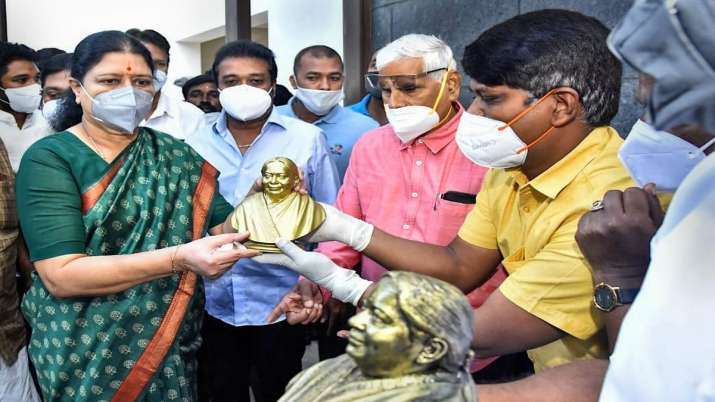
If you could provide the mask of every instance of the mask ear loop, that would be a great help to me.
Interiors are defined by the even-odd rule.
[[[713,137],[713,138],[706,142],[703,146],[699,147],[699,151],[702,153],[705,153],[705,150],[709,148],[711,145],[715,144],[715,137]],[[691,152],[689,155],[692,159],[693,158],[696,156],[695,153]]]
[[[449,72],[452,71],[451,65],[452,66],[451,60],[447,66],[447,70],[444,74],[441,81],[440,90],[438,96],[435,101],[433,105],[432,112],[436,112],[436,109],[440,102],[443,96],[446,85]]]
[[[502,126],[498,127],[498,131],[502,131],[511,126],[517,121],[532,110],[546,99],[556,91],[556,87],[548,92],[538,100],[518,114],[508,122]],[[543,140],[547,135],[553,131],[555,127],[551,126],[550,128],[543,133],[535,140],[531,143],[515,151],[519,154],[527,150],[531,147],[537,144]]]

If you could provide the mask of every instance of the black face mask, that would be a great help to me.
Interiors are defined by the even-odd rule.
[[[209,113],[218,112],[221,110],[220,109],[209,102],[200,102],[198,106],[204,113]]]

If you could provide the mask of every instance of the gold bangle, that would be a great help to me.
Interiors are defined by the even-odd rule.
[[[175,259],[179,249],[180,245],[177,245],[171,258],[171,269],[173,274],[179,274],[179,272],[176,268],[175,263]]]

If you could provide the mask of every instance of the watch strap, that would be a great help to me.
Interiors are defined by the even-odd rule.
[[[639,292],[641,288],[618,288],[617,295],[618,293],[618,304],[629,304],[633,303]]]

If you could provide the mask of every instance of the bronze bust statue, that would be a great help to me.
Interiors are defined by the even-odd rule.
[[[246,197],[236,208],[230,223],[237,232],[249,231],[250,235],[248,240],[243,244],[247,247],[265,252],[281,253],[274,243],[277,238],[282,238],[288,240],[296,240],[309,234],[319,227],[325,220],[325,211],[322,206],[307,195],[294,191],[300,180],[298,169],[293,161],[284,157],[276,157],[265,162],[261,169],[263,191]]]
[[[407,272],[389,272],[379,281],[377,286],[365,301],[363,310],[349,320],[351,329],[348,346],[344,355],[321,362],[305,370],[292,379],[281,401],[301,402],[376,401],[476,401],[476,394],[469,368],[472,353],[470,349],[473,331],[472,309],[464,295],[456,287],[434,278]]]

